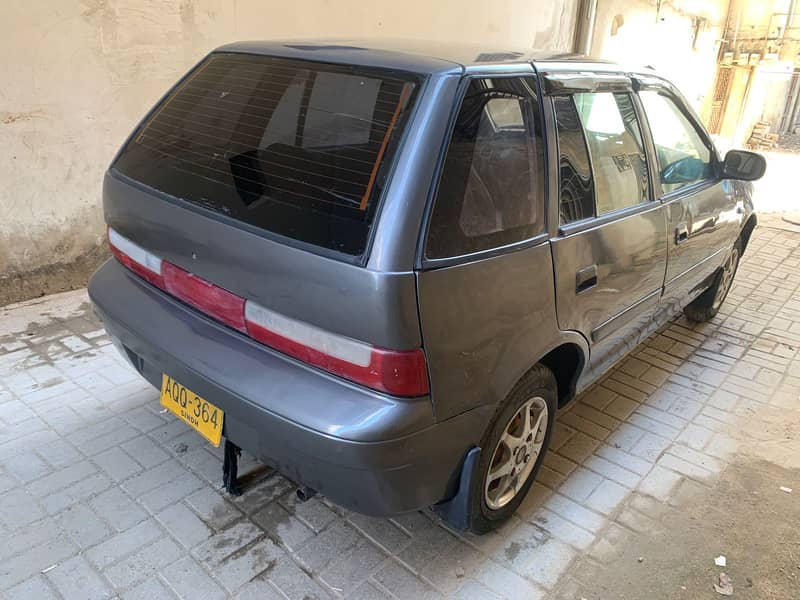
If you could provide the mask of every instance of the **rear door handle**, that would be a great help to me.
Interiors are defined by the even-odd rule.
[[[578,270],[576,274],[576,293],[580,294],[596,286],[598,282],[597,269],[596,265],[591,265]]]
[[[689,238],[688,228],[685,223],[681,223],[676,227],[675,234],[675,243],[680,244],[685,241]]]

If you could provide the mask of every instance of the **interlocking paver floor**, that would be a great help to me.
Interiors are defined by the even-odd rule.
[[[499,531],[482,537],[452,533],[427,510],[389,520],[369,518],[347,512],[319,497],[299,504],[290,481],[264,472],[241,498],[230,498],[221,492],[221,456],[185,425],[160,410],[156,392],[119,358],[88,304],[85,291],[66,293],[0,309],[0,537],[0,596],[11,598],[386,598],[565,598],[580,587],[573,572],[576,560],[598,560],[643,519],[657,519],[658,509],[686,488],[707,490],[741,449],[758,437],[758,418],[772,423],[798,411],[800,391],[800,233],[761,226],[754,236],[727,303],[711,324],[693,325],[680,318],[669,324],[558,416],[552,447],[535,486],[514,518]],[[243,471],[259,466],[246,459]]]

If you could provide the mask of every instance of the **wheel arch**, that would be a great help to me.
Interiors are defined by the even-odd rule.
[[[547,367],[554,374],[557,383],[558,407],[562,407],[569,403],[576,395],[577,384],[587,362],[587,357],[583,348],[575,342],[564,342],[551,350],[539,359],[538,363]]]
[[[742,249],[742,255],[746,249],[752,234],[757,224],[757,217],[755,213],[752,213],[745,223],[740,233],[740,237]]]

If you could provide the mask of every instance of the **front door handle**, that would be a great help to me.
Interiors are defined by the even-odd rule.
[[[596,286],[598,282],[597,269],[596,265],[590,265],[577,271],[576,278],[576,293],[579,294],[588,290]]]
[[[680,244],[686,241],[689,237],[688,228],[685,223],[681,223],[676,227],[675,234],[675,243]]]

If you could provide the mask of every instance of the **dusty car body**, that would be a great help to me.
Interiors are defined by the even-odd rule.
[[[95,308],[126,359],[162,393],[162,403],[218,445],[222,436],[298,483],[350,509],[372,515],[390,515],[435,505],[456,525],[484,532],[509,516],[531,484],[547,447],[555,412],[684,306],[691,318],[712,318],[723,300],[756,222],[747,181],[763,174],[763,158],[736,151],[723,160],[677,89],[654,73],[573,57],[452,47],[305,42],[241,42],[215,50],[176,84],[134,130],[105,175],[103,199],[113,257],[94,274],[88,290]]]

